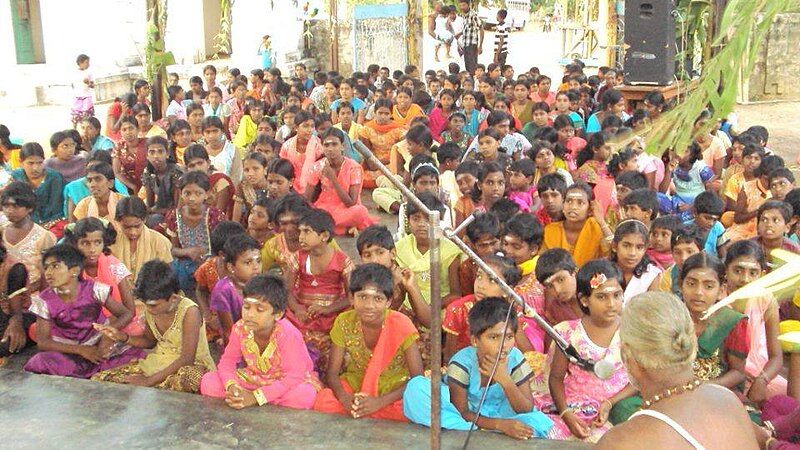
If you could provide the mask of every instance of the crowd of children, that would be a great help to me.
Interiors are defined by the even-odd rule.
[[[221,83],[214,66],[206,66],[186,93],[175,79],[163,120],[150,121],[149,84],[142,80],[110,109],[104,130],[87,106],[75,116],[77,129],[53,133],[50,159],[38,142],[3,146],[2,231],[0,286],[2,298],[0,358],[37,344],[39,352],[24,365],[27,371],[191,392],[221,398],[233,409],[269,404],[338,414],[429,424],[431,396],[428,369],[432,339],[442,338],[446,374],[442,392],[442,424],[447,429],[467,430],[473,425],[522,439],[540,437],[594,441],[652,399],[642,399],[626,373],[619,340],[619,321],[626,303],[646,291],[664,291],[683,299],[700,342],[694,376],[737,392],[759,422],[758,410],[773,398],[799,397],[800,374],[785,374],[779,336],[783,321],[800,320],[800,301],[779,303],[768,293],[702,317],[713,303],[771,270],[766,260],[774,248],[799,253],[800,190],[782,158],[771,152],[765,127],[737,130],[728,123],[710,124],[706,112],[695,122],[693,143],[684,151],[649,155],[638,131],[670,106],[659,93],[649,94],[641,108],[631,109],[618,89],[619,75],[606,67],[591,76],[576,62],[568,64],[557,88],[536,67],[515,77],[513,67],[491,64],[468,73],[451,63],[449,73],[429,71],[422,77],[414,65],[394,74],[376,65],[348,77],[320,70],[310,78],[301,63],[285,81],[279,69],[227,70]],[[453,228],[470,219],[462,234],[475,253],[583,357],[607,368],[604,378],[582,369],[553,346],[553,338],[450,240],[439,239],[443,328],[431,331],[431,291],[429,215],[407,199],[363,151],[368,150],[429,209],[441,212],[442,227]],[[397,234],[378,224],[378,215],[397,215]],[[356,238],[357,255],[347,255],[336,240]],[[361,200],[368,191],[378,207],[371,211]]]

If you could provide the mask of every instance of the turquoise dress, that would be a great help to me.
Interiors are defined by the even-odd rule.
[[[495,382],[487,388],[480,387],[480,371],[475,347],[470,346],[463,349],[454,355],[449,363],[446,376],[441,387],[441,428],[466,431],[470,429],[471,423],[465,420],[450,400],[450,393],[448,383],[454,383],[466,389],[469,410],[476,412],[482,395],[488,389],[485,401],[480,412],[483,417],[498,419],[512,419],[522,422],[534,430],[536,437],[547,437],[553,426],[553,421],[540,411],[533,409],[529,412],[520,414],[514,411],[501,386]],[[413,377],[407,384],[403,398],[404,415],[412,422],[430,427],[431,399],[430,379],[422,376]],[[518,385],[529,383],[533,373],[519,349],[513,348],[509,354],[507,366],[512,379]]]
[[[63,197],[64,179],[59,173],[51,169],[45,169],[45,177],[41,184],[35,189],[36,201],[36,207],[31,215],[31,219],[36,223],[40,225],[48,225],[47,228],[54,222],[64,218],[65,216],[63,209]],[[22,181],[31,184],[22,168],[12,171],[12,178],[17,181]]]

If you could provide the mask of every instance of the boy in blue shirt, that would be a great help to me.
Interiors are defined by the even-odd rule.
[[[704,245],[702,251],[719,258],[718,248],[719,244],[719,239],[725,231],[724,227],[719,221],[725,206],[721,198],[715,193],[711,191],[705,191],[696,197],[692,208],[694,219],[686,223],[689,225],[695,225],[701,234],[705,235]]]

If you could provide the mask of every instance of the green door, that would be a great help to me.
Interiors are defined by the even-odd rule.
[[[10,6],[16,53],[16,60],[18,64],[33,64],[37,62],[34,51],[33,36],[31,21],[30,6],[27,0],[10,0]]]

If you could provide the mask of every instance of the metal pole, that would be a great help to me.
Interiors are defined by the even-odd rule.
[[[430,329],[431,349],[430,361],[431,377],[431,425],[430,448],[434,450],[439,450],[441,445],[441,398],[440,391],[441,387],[442,345],[441,339],[442,319],[441,279],[440,240],[440,211],[430,211],[429,218],[431,225],[429,231],[430,245],[429,249],[430,265],[430,291],[431,325]]]

